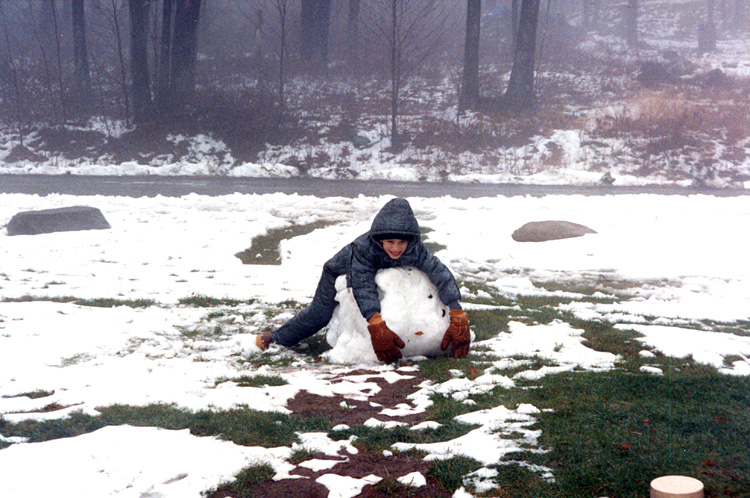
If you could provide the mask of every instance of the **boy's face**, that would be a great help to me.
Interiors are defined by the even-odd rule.
[[[385,239],[381,241],[385,251],[391,259],[399,259],[406,249],[408,245],[408,241],[399,239]]]

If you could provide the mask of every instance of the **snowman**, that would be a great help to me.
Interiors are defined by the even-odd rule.
[[[377,271],[375,279],[381,306],[381,315],[388,325],[405,343],[405,347],[400,350],[404,358],[453,356],[450,345],[446,350],[441,350],[441,343],[450,323],[449,307],[443,304],[438,297],[438,290],[425,273],[413,267],[396,267]],[[346,276],[340,276],[336,281],[336,298],[338,304],[328,325],[326,340],[333,348],[324,354],[333,363],[378,363],[372,346],[367,322],[362,315],[356,302],[351,288],[346,287]],[[475,337],[472,331],[472,342]]]

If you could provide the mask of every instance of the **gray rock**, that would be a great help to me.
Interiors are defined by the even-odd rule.
[[[547,220],[549,221],[528,222],[512,233],[512,237],[515,241],[522,242],[538,242],[577,237],[592,233],[597,233],[596,231],[583,225],[561,220]]]
[[[31,235],[64,231],[74,231],[96,229],[107,229],[112,228],[99,209],[85,206],[73,206],[61,208],[44,210],[20,212],[12,217],[7,227],[8,235]]]

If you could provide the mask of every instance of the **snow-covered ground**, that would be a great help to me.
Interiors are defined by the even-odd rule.
[[[36,297],[153,299],[153,306],[101,308],[41,300],[0,302],[0,415],[9,422],[63,418],[78,410],[91,414],[110,404],[170,403],[189,409],[222,409],[244,404],[259,410],[287,412],[286,402],[301,389],[320,395],[342,394],[353,399],[368,399],[378,386],[354,375],[345,382],[331,382],[334,376],[362,366],[308,362],[298,354],[275,350],[280,355],[290,355],[292,365],[279,371],[267,366],[250,371],[242,356],[256,354],[252,335],[270,324],[268,310],[281,310],[273,324],[292,316],[282,302],[291,299],[304,303],[311,299],[323,262],[367,227],[387,197],[327,198],[283,194],[136,198],[88,196],[1,194],[0,224],[5,225],[16,212],[76,205],[99,207],[112,229],[14,237],[0,230],[0,298]],[[728,375],[750,375],[750,337],[712,331],[697,320],[731,322],[750,319],[750,268],[747,257],[750,204],[745,197],[629,195],[592,197],[574,196],[409,199],[422,226],[429,228],[428,241],[446,247],[437,253],[463,283],[464,298],[524,294],[561,295],[561,291],[545,289],[544,284],[599,282],[603,289],[591,299],[577,299],[566,307],[582,319],[603,318],[640,332],[644,357],[659,352],[712,364]],[[38,443],[12,439],[10,447],[0,451],[0,496],[141,497],[196,497],[252,463],[269,462],[282,479],[295,468],[286,459],[295,448],[249,448],[180,431],[112,426],[81,437]],[[475,379],[459,376],[445,383],[423,385],[397,413],[423,412],[433,391],[471,403],[471,396],[500,386],[512,387],[516,380],[574,368],[613,369],[618,357],[586,348],[579,331],[560,321],[540,326],[511,322],[509,331],[482,343],[499,358],[493,369]],[[538,448],[538,432],[530,429],[537,407],[523,405],[467,414],[461,419],[481,427],[452,442],[421,447],[435,458],[461,453],[490,465],[518,447]],[[253,238],[280,227],[324,221],[328,226],[283,242],[281,266],[244,265],[233,255],[249,247]],[[540,243],[515,243],[510,233],[528,221],[560,219],[583,224],[598,232],[578,238]],[[214,310],[178,305],[179,299],[196,295],[256,301],[232,307],[218,318],[207,316]],[[331,441],[325,434],[300,434],[300,446],[329,453],[357,451],[350,441]],[[216,380],[256,374],[278,374],[288,382],[284,386],[246,387]],[[334,466],[325,480],[335,496],[353,496],[371,480],[336,479]],[[511,365],[524,366],[517,354],[547,358],[552,362],[541,370],[523,370],[511,378],[497,373]],[[415,366],[370,366],[389,383],[413,374]],[[388,424],[395,411],[385,411],[369,425]],[[42,399],[19,395],[37,391],[52,393]],[[64,408],[54,411],[42,410],[53,403]],[[552,480],[550,469],[535,469]],[[486,484],[482,471],[472,478]]]

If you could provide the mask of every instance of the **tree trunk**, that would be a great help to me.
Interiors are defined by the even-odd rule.
[[[626,42],[629,47],[637,49],[638,45],[638,0],[628,0],[624,18],[625,27],[624,27]]]
[[[315,72],[319,72],[327,68],[328,49],[328,38],[330,15],[331,0],[302,0],[301,9],[301,54],[303,61],[306,61],[309,70]]]
[[[137,123],[143,123],[149,119],[151,111],[151,102],[150,83],[147,54],[148,12],[149,4],[148,0],[128,0],[130,20],[130,45],[132,88],[134,111],[134,118]]]
[[[400,87],[400,50],[398,44],[398,0],[391,0],[391,59],[390,63],[391,81],[391,148],[394,153],[400,150],[400,143],[397,124],[399,95]]]
[[[285,69],[287,53],[287,40],[289,0],[277,0],[276,6],[279,19],[280,36],[279,45],[278,85],[278,95],[279,105],[283,108],[285,105]]]
[[[163,0],[162,7],[162,20],[158,67],[158,77],[156,97],[157,105],[161,110],[167,110],[170,106],[169,100],[170,94],[171,68],[172,46],[172,31],[174,12],[174,0]]]
[[[128,87],[127,68],[124,53],[122,31],[120,24],[118,15],[121,7],[114,1],[111,4],[111,23],[115,36],[116,48],[120,71],[120,84],[123,95],[125,119],[128,127],[131,125],[130,91]]]
[[[67,121],[66,101],[64,84],[63,79],[63,68],[60,29],[57,12],[55,7],[54,0],[50,0],[53,25],[53,35],[57,66],[57,79],[62,118],[63,122]]]
[[[519,19],[519,10],[520,12],[519,4],[520,0],[512,0],[511,5],[511,16],[509,20],[511,25],[511,52],[514,53],[516,48],[516,43],[518,35]]]
[[[194,91],[196,72],[195,68],[197,59],[197,40],[201,0],[182,0],[177,2],[175,14],[174,33],[172,52],[172,83],[171,87],[172,101],[177,107],[183,106]]]
[[[73,40],[74,68],[74,77],[77,92],[82,96],[86,94],[90,88],[90,74],[87,48],[85,14],[84,5],[84,0],[73,0],[71,8]]]
[[[20,145],[24,146],[24,129],[22,113],[23,106],[22,99],[22,90],[18,70],[16,66],[15,57],[10,39],[9,32],[2,10],[2,4],[0,1],[0,19],[7,49],[7,55],[8,59],[7,64],[10,74],[13,87],[14,99],[14,105],[16,117],[16,126]]]
[[[349,0],[348,8],[347,27],[347,59],[348,63],[351,68],[358,68],[359,64],[359,26],[360,0]]]
[[[264,18],[262,9],[256,9],[256,16],[253,45],[252,58],[258,77],[258,86],[261,90],[265,90],[265,81],[266,77],[265,64],[265,59],[263,53],[263,36]]]
[[[536,43],[536,35],[540,5],[540,0],[522,0],[517,39],[515,45],[514,59],[508,87],[504,95],[504,102],[508,107],[519,110],[533,107],[535,103],[534,82],[534,66]]]
[[[54,0],[42,0],[40,13],[39,24],[41,42],[46,53],[50,54],[54,53],[56,40],[55,33],[55,25]]]
[[[459,109],[476,109],[479,101],[479,77],[478,73],[479,61],[480,28],[481,14],[481,0],[467,0],[467,11],[466,28],[464,52],[464,59],[463,78],[459,100]]]
[[[698,49],[699,53],[712,52],[716,50],[717,34],[715,19],[715,5],[714,0],[708,0],[707,4],[706,21],[699,25],[698,38]]]

